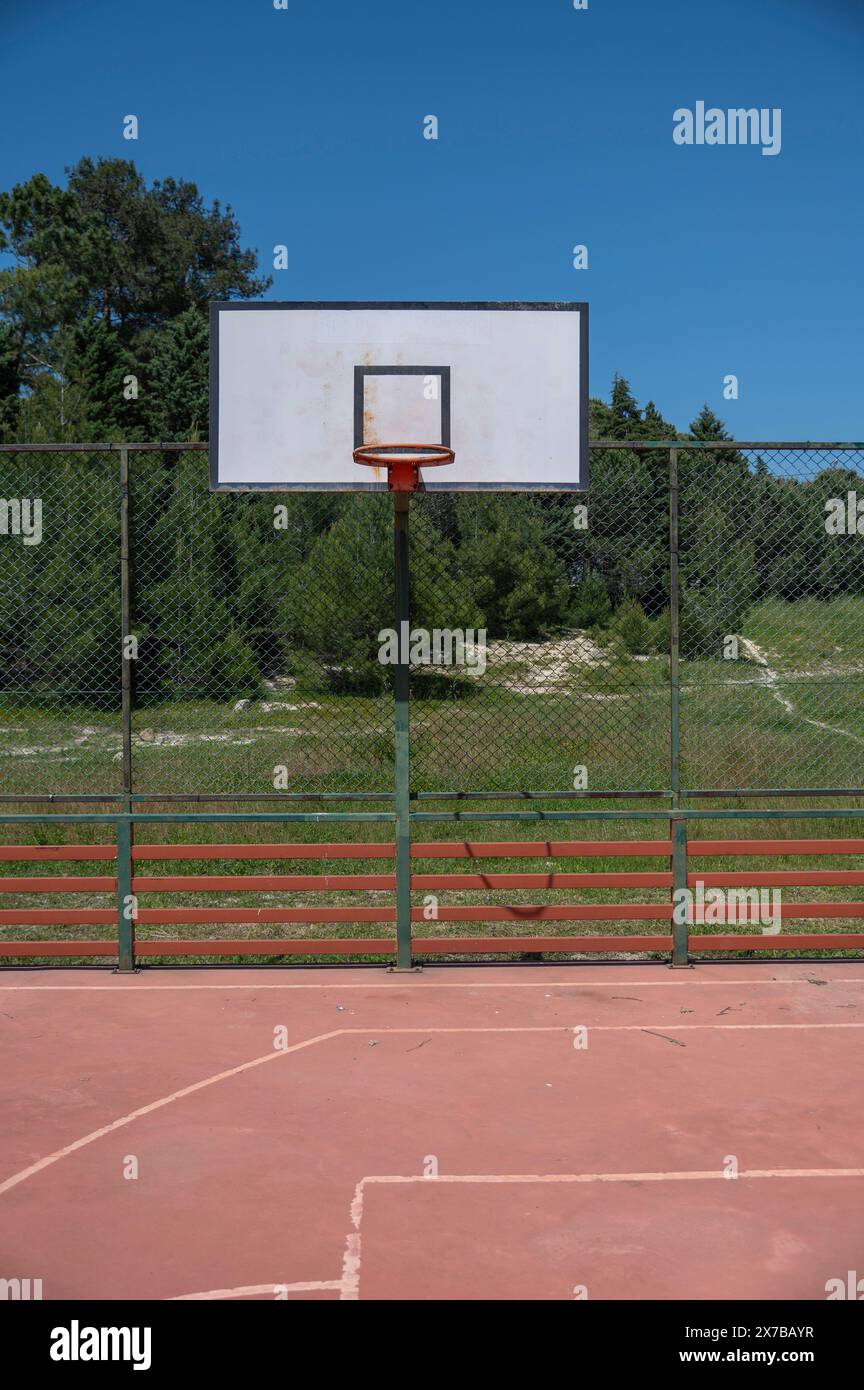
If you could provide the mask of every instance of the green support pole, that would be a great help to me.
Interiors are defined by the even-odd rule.
[[[131,661],[126,655],[125,644],[130,634],[131,620],[129,463],[128,450],[124,447],[120,452],[120,578],[121,600],[121,714],[122,736],[122,782],[124,810],[130,813],[133,787],[132,776],[132,684]]]
[[[678,450],[671,447],[669,455],[669,572],[670,654],[670,783],[673,807],[677,809],[680,799],[680,663],[679,652],[680,630],[679,573],[679,507]]]
[[[672,822],[673,848],[672,862],[673,874],[673,890],[687,889],[687,819],[673,817]],[[671,968],[689,968],[689,923],[686,915],[684,921],[676,922],[673,918],[672,927],[673,946],[671,964]]]
[[[133,973],[135,969],[134,956],[134,920],[129,914],[129,905],[132,893],[132,859],[131,855],[132,835],[132,825],[128,818],[117,818],[117,922],[118,944],[118,972],[123,973]]]
[[[395,818],[396,931],[397,945],[395,971],[408,971],[412,970],[411,935],[411,839],[410,816],[410,681],[406,634],[410,632],[409,573],[409,494],[394,492],[394,539],[396,627],[399,641],[398,662],[395,672],[394,688],[395,706],[395,775],[394,802]]]
[[[679,526],[678,450],[670,447],[669,456],[669,582],[670,642],[670,780],[673,812],[680,808],[680,653]],[[673,843],[673,890],[687,887],[687,822],[672,815],[670,826]],[[673,946],[671,968],[689,968],[687,920],[681,923],[672,922]]]
[[[121,607],[121,714],[122,736],[122,806],[127,816],[132,810],[132,681],[131,662],[126,653],[125,647],[131,624],[129,459],[127,450],[124,446],[120,452],[120,553]],[[134,972],[134,922],[128,915],[128,901],[132,892],[132,848],[133,826],[130,819],[117,823],[117,898],[118,920],[118,969],[121,974]]]

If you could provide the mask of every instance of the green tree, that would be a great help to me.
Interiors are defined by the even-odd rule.
[[[574,624],[581,628],[603,627],[607,625],[612,613],[612,605],[605,585],[599,575],[588,572],[575,590],[571,617]]]
[[[42,392],[40,424],[51,399],[58,398],[54,438],[75,434],[79,419],[71,412],[73,397],[66,399],[66,373],[76,356],[72,335],[91,319],[100,318],[140,367],[147,355],[149,339],[166,323],[194,310],[202,315],[210,299],[252,298],[264,292],[271,280],[256,275],[256,253],[241,247],[239,228],[231,208],[216,202],[207,207],[193,182],[170,178],[148,185],[130,160],[84,158],[68,171],[67,188],[58,188],[42,173],[0,195],[0,251],[8,252],[14,262],[0,271],[0,321],[10,329],[18,346],[21,389],[33,390],[48,377],[54,380]]]
[[[134,438],[137,432],[138,418],[137,400],[127,397],[126,378],[135,374],[133,356],[122,346],[117,335],[105,320],[91,316],[75,327],[71,335],[70,353],[65,366],[67,380],[72,382],[80,394],[75,406],[83,436],[105,441]]]
[[[132,502],[133,524],[136,528],[135,599],[135,634],[139,640],[139,656],[135,670],[136,696],[142,704],[167,699],[234,699],[261,694],[261,664],[238,610],[235,520],[229,498],[208,493],[202,486],[200,460],[194,455],[172,456],[169,466],[156,457],[135,472]]]
[[[610,438],[633,438],[642,423],[642,417],[636,400],[627,381],[616,373],[613,378],[610,408]]]
[[[20,401],[20,390],[22,382],[20,368],[20,349],[12,325],[0,321],[0,442],[11,442],[16,430]]]
[[[198,309],[190,308],[164,325],[150,340],[141,403],[142,414],[148,437],[154,440],[199,439],[207,435],[209,404],[208,368],[209,358],[209,336],[207,320]]]
[[[393,666],[379,661],[380,633],[393,628],[395,602],[393,572],[392,505],[390,497],[346,496],[336,520],[313,542],[305,562],[293,571],[279,614],[289,664],[302,679],[311,667],[315,681],[337,691],[379,693],[392,686]],[[481,628],[485,618],[451,541],[442,536],[422,507],[411,507],[411,628]],[[430,681],[428,694],[439,688]]]
[[[566,619],[570,603],[570,590],[564,565],[544,541],[542,509],[531,506],[529,499],[512,495],[478,494],[456,498],[461,540],[459,556],[465,579],[486,621],[490,639],[540,639]]]
[[[641,604],[636,599],[626,598],[617,610],[612,621],[612,630],[621,640],[628,654],[648,654],[653,650],[655,642],[655,627],[651,620],[647,617]]]

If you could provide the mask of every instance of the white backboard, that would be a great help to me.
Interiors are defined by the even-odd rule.
[[[386,471],[358,466],[352,452],[358,445],[379,443],[444,444],[456,451],[454,464],[424,473],[426,490],[583,490],[587,484],[587,305],[579,303],[288,303],[266,301],[213,303],[211,307],[210,486],[218,490],[276,491],[387,490]]]

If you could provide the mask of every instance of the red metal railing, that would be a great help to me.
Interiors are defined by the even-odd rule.
[[[594,871],[590,870],[419,872],[412,875],[412,890],[427,892],[608,889],[669,889],[669,901],[447,904],[436,906],[435,923],[504,923],[533,929],[541,923],[654,921],[667,924],[667,930],[643,935],[555,935],[413,936],[412,949],[416,956],[536,952],[668,953],[672,944],[673,840],[439,841],[413,843],[412,859],[481,860],[522,857],[554,859],[658,858],[664,866],[648,871]],[[687,845],[686,886],[735,888],[864,886],[864,869],[693,870],[692,860],[705,858],[792,857],[864,855],[864,839],[692,840]],[[325,894],[347,892],[395,892],[395,872],[351,874],[131,874],[131,891],[139,900],[151,894],[232,893]],[[148,907],[139,901],[135,927],[219,924],[395,924],[395,905],[348,905]],[[314,955],[390,955],[396,946],[393,932],[383,936],[232,939],[137,939],[135,956]],[[131,853],[133,865],[157,861],[251,860],[393,860],[394,843],[228,844],[135,844]],[[690,931],[689,952],[864,950],[864,933],[763,934],[750,932],[694,934]],[[117,894],[116,874],[0,876],[0,894]],[[43,927],[118,925],[117,908],[29,907],[0,909],[0,926]],[[2,845],[0,861],[26,864],[112,861],[118,857],[115,845]],[[117,940],[41,939],[0,941],[0,957],[112,956],[117,952]],[[864,902],[823,900],[783,903],[783,920],[864,918]],[[424,907],[412,908],[412,922],[429,926]]]

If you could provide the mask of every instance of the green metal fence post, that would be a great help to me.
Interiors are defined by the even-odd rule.
[[[395,670],[394,691],[395,762],[394,771],[396,910],[396,971],[412,970],[411,939],[411,839],[410,816],[410,693],[408,639],[410,617],[409,584],[409,494],[394,492],[394,540],[396,625],[398,640],[398,662]]]
[[[670,783],[673,811],[680,807],[680,604],[679,581],[679,500],[678,449],[669,448],[669,558],[670,668]],[[676,897],[687,885],[687,821],[673,816],[669,819],[673,846],[672,863],[673,873],[673,911],[676,907]],[[677,914],[685,916],[683,921],[672,920],[672,954],[670,964],[673,969],[689,967],[687,912],[682,903],[677,902]]]
[[[118,818],[116,823],[117,831],[116,837],[117,855],[116,871],[117,887],[118,972],[123,973],[133,973],[135,968],[134,955],[134,921],[131,910],[132,898],[132,865],[131,846],[132,826],[129,818]]]
[[[125,447],[120,450],[120,573],[121,595],[121,712],[122,734],[122,782],[124,809],[131,812],[132,778],[132,680],[131,663],[126,651],[126,643],[130,633],[131,617],[129,460],[128,451]]]
[[[679,512],[678,449],[671,448],[669,454],[669,561],[670,665],[670,784],[673,807],[678,808],[680,797],[680,680],[679,657],[680,623],[679,584]]]
[[[673,846],[672,864],[673,870],[673,910],[676,906],[676,897],[682,889],[687,889],[687,821],[683,818],[673,817],[671,823]],[[689,911],[683,907],[682,902],[678,902],[676,914],[684,920],[676,921],[674,915],[672,923],[672,937],[673,943],[672,956],[670,964],[672,968],[688,968],[690,964],[688,939],[689,931]]]
[[[120,554],[121,608],[121,713],[122,735],[122,806],[127,816],[132,810],[133,777],[132,768],[132,680],[131,661],[125,648],[130,633],[131,613],[129,498],[129,451],[124,447],[120,450]],[[133,828],[131,820],[117,821],[117,862],[118,968],[121,973],[134,972],[134,921],[130,914],[132,895],[132,844]]]

